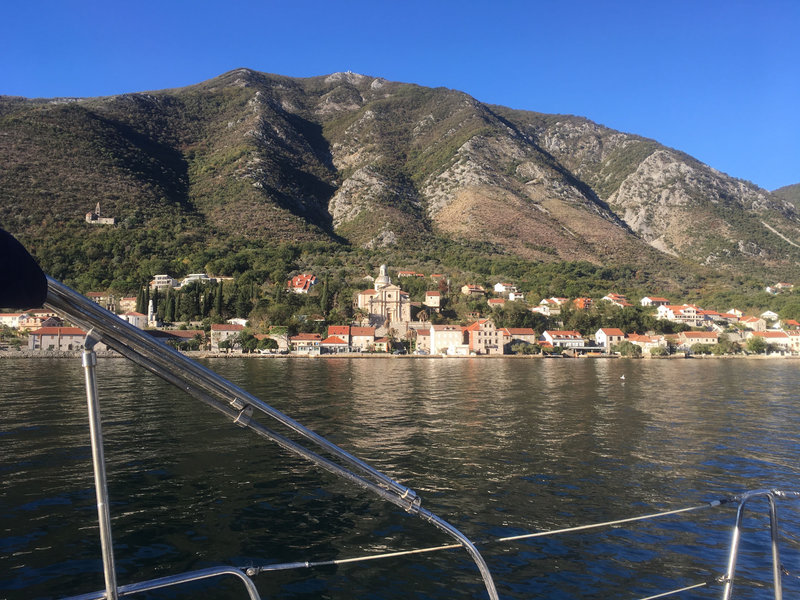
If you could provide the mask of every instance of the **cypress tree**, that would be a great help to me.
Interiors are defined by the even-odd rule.
[[[222,317],[223,313],[223,281],[220,281],[216,294],[215,301],[215,310],[218,316]]]
[[[164,321],[170,322],[174,321],[175,306],[175,302],[174,297],[171,290],[168,288],[165,304]]]

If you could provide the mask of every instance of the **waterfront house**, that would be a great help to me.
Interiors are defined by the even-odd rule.
[[[542,333],[541,340],[554,347],[569,348],[584,348],[586,342],[578,331],[566,330],[547,330]]]
[[[86,332],[79,328],[73,327],[44,327],[31,331],[28,336],[28,349],[34,351],[73,351],[82,350],[85,344]]]
[[[226,324],[212,324],[210,336],[211,350],[215,352],[220,352],[220,344],[226,341],[233,344],[231,348],[241,350],[241,346],[239,343],[239,336],[245,327],[238,324]]]
[[[431,334],[430,329],[417,329],[416,332],[416,349],[417,353],[423,354],[429,354],[431,348],[430,344]]]
[[[375,339],[371,349],[376,352],[389,352],[390,347],[391,343],[390,339],[386,337],[380,337],[382,338]]]
[[[780,350],[792,352],[795,336],[789,336],[785,331],[754,331],[747,337],[760,337],[768,344],[772,345]]]
[[[291,351],[300,354],[320,354],[320,344],[322,341],[322,335],[315,333],[301,333],[290,337],[289,340]]]
[[[504,354],[504,334],[502,330],[498,330],[492,320],[488,319],[482,319],[472,323],[464,328],[470,353],[488,355]]]
[[[337,337],[349,345],[350,345],[351,326],[347,325],[330,325],[327,329],[327,337]]]
[[[621,329],[615,328],[599,328],[595,334],[595,341],[597,345],[603,347],[607,353],[610,352],[612,347],[618,344],[625,339],[625,334]]]
[[[655,336],[635,334],[628,334],[625,339],[630,342],[642,348],[643,352],[649,353],[653,348],[666,348],[668,345],[664,336]]]
[[[346,352],[349,350],[349,346],[348,342],[336,336],[330,336],[319,343],[320,349],[320,353],[337,353]]]
[[[365,351],[371,348],[375,340],[375,327],[364,327],[352,326],[350,329],[350,344],[353,349]]]
[[[501,330],[504,336],[503,341],[505,349],[505,353],[511,352],[512,345],[517,344],[528,344],[532,345],[538,343],[538,339],[535,331],[531,328],[503,328]]]
[[[717,332],[695,331],[686,331],[684,332],[680,332],[677,337],[678,346],[689,350],[693,344],[717,344],[719,340],[719,335]]]
[[[462,326],[454,325],[441,324],[430,326],[430,342],[431,354],[448,354],[452,355],[459,354],[468,354],[469,350],[468,345],[464,343],[464,335]]]
[[[792,352],[796,354],[800,352],[800,329],[792,329],[784,331],[789,339],[788,345]]]

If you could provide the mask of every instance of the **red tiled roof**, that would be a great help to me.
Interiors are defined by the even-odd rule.
[[[79,328],[73,327],[43,327],[31,332],[31,335],[52,335],[75,336],[85,336],[86,332]]]
[[[601,331],[607,335],[612,336],[623,336],[625,335],[623,331],[621,329],[617,328],[601,328],[600,331]]]
[[[351,336],[355,337],[358,336],[373,336],[374,338],[375,332],[375,327],[351,327]]]
[[[689,331],[679,334],[686,338],[695,338],[710,339],[714,339],[718,338],[718,334],[715,332],[702,332]]]
[[[290,336],[290,341],[321,341],[322,339],[321,335],[316,333],[300,333],[295,336]]]
[[[339,336],[341,335],[348,336],[350,335],[351,327],[347,325],[343,326],[332,326],[334,325],[328,327],[328,336]]]
[[[244,329],[244,325],[234,324],[211,324],[211,331],[241,331]]]
[[[753,335],[755,336],[774,339],[777,338],[784,338],[788,337],[787,333],[782,331],[766,331],[762,332],[754,332]]]
[[[551,331],[547,331],[542,333],[548,333],[552,337],[581,338],[581,334],[577,331],[571,330],[555,330]]]
[[[346,342],[338,337],[334,336],[330,336],[325,339],[321,341],[321,344],[329,344],[334,345],[332,344],[341,345],[347,345],[347,342]]]

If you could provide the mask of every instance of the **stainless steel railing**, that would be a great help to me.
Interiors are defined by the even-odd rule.
[[[430,523],[457,541],[470,555],[478,568],[490,600],[497,600],[498,596],[492,576],[485,561],[472,542],[455,527],[421,506],[421,500],[413,490],[399,483],[242,389],[213,372],[163,344],[57,281],[47,277],[48,291],[46,305],[84,329],[91,331],[91,339],[98,341],[222,413],[238,425],[249,429],[335,475],[369,491]],[[110,518],[104,527],[104,515],[100,513],[101,527],[108,528],[100,537],[107,536],[108,547],[103,550],[107,591],[100,597],[115,598],[119,593],[113,574],[113,550],[111,546]],[[270,418],[319,449],[314,451],[258,422],[253,416],[256,412]],[[104,473],[96,464],[96,478],[98,482],[98,505],[103,502]],[[87,371],[87,397],[91,396],[89,376]],[[97,441],[102,449],[102,437],[98,427]],[[85,358],[83,364],[92,363],[92,358]],[[102,450],[97,458],[102,463]]]

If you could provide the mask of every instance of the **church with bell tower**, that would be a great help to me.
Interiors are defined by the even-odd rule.
[[[390,325],[394,324],[407,323],[411,320],[411,307],[409,295],[398,286],[393,284],[388,274],[386,265],[381,265],[378,277],[375,279],[374,288],[360,292],[357,296],[356,303],[357,308],[363,310],[368,316],[371,323],[382,324],[388,321]]]

